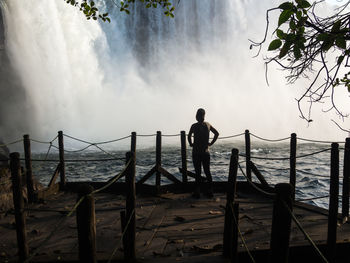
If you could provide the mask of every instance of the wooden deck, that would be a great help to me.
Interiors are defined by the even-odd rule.
[[[223,231],[226,196],[221,193],[216,193],[212,199],[203,196],[199,199],[193,199],[189,193],[174,194],[168,193],[157,197],[145,196],[137,196],[136,217],[136,243],[138,262],[227,262],[222,256]],[[43,203],[31,205],[27,217],[27,229],[30,252],[37,248],[37,254],[30,262],[69,262],[78,260],[78,246],[75,214],[67,218],[64,213],[72,208],[76,200],[76,193],[60,193]],[[239,227],[249,249],[252,253],[257,262],[267,262],[272,216],[272,201],[254,194],[239,191],[238,200],[240,204]],[[119,212],[125,208],[125,197],[108,193],[104,193],[95,195],[96,205],[97,235],[97,249],[98,259],[102,261],[108,260],[113,251],[117,247],[113,260],[123,260],[123,252],[121,246],[121,228]],[[327,211],[309,206],[294,206],[294,212],[309,235],[323,249],[327,235]],[[14,226],[14,214],[0,214],[0,262],[17,262],[16,232]],[[291,262],[316,262],[317,257],[302,234],[293,222],[291,234]],[[338,242],[344,244],[339,246],[339,254],[349,252],[350,230],[350,224],[346,223],[338,225]],[[240,262],[249,262],[245,248],[239,239]],[[65,218],[49,240],[45,241],[51,232],[61,220]],[[340,260],[336,262],[350,262],[343,257],[345,261]]]

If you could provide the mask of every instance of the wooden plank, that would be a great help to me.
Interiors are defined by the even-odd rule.
[[[46,199],[55,194],[59,192],[59,183],[54,183],[50,188],[46,188],[38,191],[36,192],[37,200],[42,199]]]
[[[52,177],[48,185],[48,188],[51,188],[55,183],[60,171],[60,163],[59,163],[56,168]]]
[[[187,171],[187,176],[191,177],[195,179],[196,178],[196,174],[190,171]],[[203,182],[207,180],[207,178],[202,176],[201,176],[202,183]],[[182,174],[183,173],[183,169],[180,167],[179,166],[179,170]]]
[[[269,186],[263,175],[262,175],[258,169],[252,161],[249,161],[249,165],[252,167],[250,167],[252,171],[256,176],[262,185],[264,187],[269,188]]]
[[[138,185],[142,184],[147,180],[157,171],[157,167],[155,165],[147,174],[136,183]]]
[[[174,182],[175,183],[181,184],[182,182],[179,180],[174,176],[164,169],[163,167],[159,166],[158,169],[159,172],[169,179],[169,180]]]

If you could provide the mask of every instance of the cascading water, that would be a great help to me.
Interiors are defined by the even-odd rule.
[[[270,88],[265,83],[263,60],[255,58],[249,48],[248,37],[259,41],[265,29],[265,9],[275,5],[275,1],[231,0],[182,0],[176,8],[175,19],[164,17],[162,9],[152,10],[138,6],[132,7],[130,15],[121,13],[110,2],[106,2],[112,20],[111,24],[88,21],[74,8],[59,0],[48,0],[38,3],[33,0],[1,0],[5,30],[5,49],[15,73],[10,81],[22,84],[8,90],[8,85],[1,84],[2,99],[9,93],[23,94],[12,103],[1,103],[1,113],[11,114],[8,109],[16,113],[10,119],[2,117],[0,125],[2,134],[9,139],[29,133],[39,137],[51,138],[59,130],[84,138],[103,139],[120,137],[135,131],[142,133],[154,133],[157,129],[167,133],[177,133],[181,130],[187,130],[194,119],[195,110],[203,106],[207,111],[207,118],[224,135],[239,133],[247,129],[266,137],[288,136],[293,131],[305,137],[342,140],[347,135],[331,123],[329,114],[315,114],[322,109],[316,107],[313,124],[309,127],[300,118],[294,98],[301,92],[303,83],[293,86],[285,86],[284,74],[271,68],[269,72]],[[9,74],[2,74],[1,78],[9,80]],[[26,117],[31,122],[24,122],[22,117]]]

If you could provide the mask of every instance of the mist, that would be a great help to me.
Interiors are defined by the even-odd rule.
[[[304,80],[292,85],[286,85],[285,72],[270,67],[268,74],[270,86],[266,82],[262,55],[254,59],[255,52],[249,49],[249,39],[260,40],[264,35],[266,9],[275,5],[275,1],[205,0],[181,1],[176,10],[174,19],[164,17],[162,9],[152,10],[134,6],[129,16],[109,7],[112,24],[87,21],[79,11],[62,1],[50,0],[42,1],[39,5],[33,0],[0,0],[4,19],[4,44],[8,63],[1,61],[1,96],[5,102],[0,105],[0,133],[5,141],[16,139],[27,133],[36,138],[52,139],[59,129],[76,137],[97,141],[122,137],[134,131],[140,134],[152,134],[159,130],[166,134],[175,134],[188,129],[195,120],[196,109],[202,107],[207,111],[206,119],[224,136],[240,133],[247,129],[258,135],[269,138],[285,137],[294,132],[305,138],[343,141],[347,134],[335,126],[331,119],[338,121],[345,128],[350,128],[350,120],[343,121],[331,113],[323,113],[328,105],[314,105],[311,124],[301,120],[295,100],[309,83]],[[349,95],[345,92],[338,97],[338,102],[348,109]]]

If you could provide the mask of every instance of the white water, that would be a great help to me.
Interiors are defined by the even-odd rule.
[[[99,140],[122,137],[136,131],[141,134],[153,133],[159,129],[166,134],[173,134],[188,129],[194,118],[196,109],[201,106],[207,110],[207,120],[213,124],[223,136],[241,133],[245,129],[264,137],[273,138],[284,137],[295,131],[300,137],[333,140],[343,140],[347,135],[336,127],[330,119],[338,120],[336,116],[320,112],[327,106],[314,107],[313,122],[310,126],[300,119],[295,99],[303,90],[302,85],[306,86],[307,82],[286,86],[283,72],[270,68],[269,75],[270,87],[266,85],[262,58],[252,58],[254,52],[250,51],[248,39],[260,40],[265,30],[265,10],[274,5],[274,1],[261,1],[245,0],[225,1],[221,0],[181,1],[174,20],[163,18],[161,10],[152,11],[148,16],[151,21],[148,27],[141,28],[145,21],[140,19],[140,10],[132,12],[130,16],[116,12],[111,12],[113,23],[101,25],[93,21],[88,21],[76,10],[60,0],[46,0],[39,3],[34,0],[3,0],[6,31],[6,47],[12,63],[19,74],[27,93],[27,100],[35,105],[30,108],[33,118],[32,125],[18,134],[14,134],[12,140],[27,132],[38,138],[53,138],[58,130],[86,139]],[[343,92],[340,102],[349,108],[349,95]],[[350,128],[350,121],[346,121],[340,125]],[[213,10],[211,3],[217,4]],[[139,43],[144,47],[136,48]],[[194,8],[195,1],[198,6]]]

